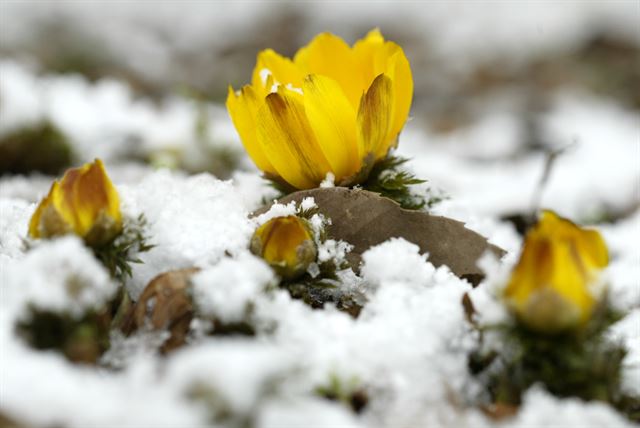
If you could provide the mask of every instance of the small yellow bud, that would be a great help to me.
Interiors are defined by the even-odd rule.
[[[29,235],[34,238],[48,238],[73,233],[83,238],[89,245],[98,246],[108,243],[122,231],[122,220],[117,192],[106,172],[101,160],[97,159],[92,163],[67,170],[60,181],[54,181],[48,195],[41,201],[30,220]]]
[[[296,216],[290,216],[273,218],[261,226],[255,231],[251,241],[251,252],[261,257],[284,279],[290,280],[295,279],[303,275],[311,263],[315,261],[317,252],[310,229],[306,221]]]
[[[522,253],[503,295],[507,303],[520,321],[533,330],[551,334],[582,326],[590,319],[599,300],[599,274],[608,263],[608,252],[604,240],[597,231],[584,229],[550,211],[545,211],[540,221],[527,234]]]

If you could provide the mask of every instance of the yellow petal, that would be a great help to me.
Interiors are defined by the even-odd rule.
[[[294,58],[294,63],[305,75],[316,74],[327,76],[339,84],[354,109],[358,107],[359,100],[365,87],[360,73],[357,72],[357,66],[351,49],[341,38],[329,33],[322,33],[315,37],[308,45],[297,52]]]
[[[382,35],[378,29],[374,29],[368,33],[366,37],[358,41],[354,44],[353,51],[354,58],[363,80],[364,88],[370,86],[375,77],[384,72],[385,72],[388,55],[384,48],[385,42]]]
[[[595,301],[594,297],[590,291],[589,283],[593,278],[584,270],[584,266],[580,254],[578,254],[579,249],[575,247],[574,241],[563,241],[553,241],[553,274],[550,283],[555,291],[562,296],[575,307],[581,322],[586,321],[591,314]]]
[[[386,155],[390,145],[390,131],[392,123],[393,94],[392,81],[382,73],[373,82],[371,86],[361,100],[357,118],[358,126],[358,144],[361,160],[370,153],[374,154],[376,160],[383,158]]]
[[[271,163],[282,178],[298,189],[305,189],[317,186],[325,177],[327,172],[332,171],[317,142],[305,113],[301,94],[280,87],[279,92],[270,94],[266,97],[265,104],[258,113],[257,130],[259,139]]]
[[[54,181],[46,197],[39,203],[30,220],[29,227],[29,235],[33,238],[39,238],[43,237],[42,229],[41,231],[42,216],[46,208],[52,206],[52,194],[58,186],[58,182]]]
[[[279,275],[286,279],[291,279],[301,276],[316,258],[317,252],[313,238],[306,221],[296,216],[286,216],[273,218],[261,226],[255,231],[251,241],[251,251],[262,258],[277,271]]]
[[[98,159],[94,163],[85,165],[79,168],[68,170],[61,180],[59,191],[54,193],[54,205],[63,218],[72,224],[75,232],[81,236],[85,236],[93,226],[98,216],[102,213],[107,215],[117,222],[121,222],[121,216],[119,208],[119,197],[104,168],[102,161]]]
[[[227,108],[235,127],[247,152],[258,168],[263,171],[272,174],[276,174],[275,168],[271,164],[262,147],[258,139],[256,131],[256,120],[259,108],[263,101],[258,98],[254,90],[251,86],[248,85],[243,87],[239,94],[236,94],[230,86],[226,104]]]
[[[342,179],[353,175],[360,169],[361,161],[358,154],[356,128],[356,112],[337,83],[329,77],[314,75],[309,75],[303,84],[304,98],[304,105],[307,118],[323,153],[330,164],[338,182]]]
[[[401,48],[398,45],[394,53],[389,60],[387,68],[389,76],[393,82],[394,96],[393,121],[391,132],[391,138],[394,142],[407,121],[411,105],[413,92],[413,85],[412,74],[409,63]],[[390,42],[386,43],[390,45],[395,45]]]
[[[304,75],[301,72],[291,60],[280,55],[271,49],[267,49],[258,53],[257,62],[252,77],[252,83],[254,90],[261,92],[255,95],[264,96],[271,92],[271,84],[267,84],[267,76],[271,75],[275,83],[286,85],[290,85],[296,88],[301,88]]]

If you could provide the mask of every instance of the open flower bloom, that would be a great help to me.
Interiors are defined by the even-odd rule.
[[[302,189],[317,187],[330,171],[338,184],[350,185],[365,180],[372,165],[387,155],[389,149],[397,145],[397,138],[407,119],[412,99],[413,83],[409,62],[400,46],[385,40],[378,30],[373,30],[367,36],[350,47],[340,38],[328,33],[319,34],[308,45],[297,52],[293,60],[283,57],[269,49],[259,53],[251,84],[236,92],[230,87],[226,106],[248,153],[258,167],[269,177],[283,180],[295,188]]]
[[[522,322],[530,328],[539,332],[554,333],[584,325],[590,318],[598,302],[603,288],[599,280],[600,272],[608,263],[608,251],[604,240],[597,231],[584,229],[550,211],[545,211],[537,225],[528,232],[520,259],[503,294],[511,308]]]
[[[103,164],[101,160],[97,159],[92,163],[67,170],[60,181],[54,181],[47,196],[42,200],[31,218],[29,228],[29,235],[34,238],[47,238],[72,233],[84,238],[89,245],[102,245],[113,239],[122,229],[122,220],[117,191],[108,177]]]
[[[283,279],[294,279],[303,275],[311,263],[315,261],[317,252],[312,234],[306,221],[296,216],[290,216],[273,218],[256,229],[251,241],[251,252],[263,258]]]

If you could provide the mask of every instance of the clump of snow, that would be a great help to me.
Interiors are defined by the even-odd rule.
[[[246,318],[248,311],[253,303],[256,296],[260,294],[267,285],[275,280],[273,272],[264,261],[248,253],[243,253],[235,259],[225,258],[215,265],[199,272],[192,277],[194,301],[199,314],[207,318],[214,318],[226,323],[240,322]]]
[[[35,207],[24,200],[18,199],[10,199],[0,198],[0,256],[5,256],[9,258],[17,258],[22,256],[24,251],[24,238],[27,234],[29,221]]]
[[[33,352],[5,338],[0,343],[2,350],[2,410],[4,414],[29,426],[44,426],[55,425],[76,428],[107,426],[148,426],[172,428],[178,426],[205,426],[205,416],[198,408],[191,405],[158,377],[158,361],[139,358],[124,371],[107,373],[87,367],[72,365],[61,356],[53,353]]]
[[[313,197],[304,197],[300,204],[300,209],[303,211],[307,211],[318,207],[317,206]]]
[[[334,261],[337,267],[346,260],[346,255],[351,251],[353,247],[352,245],[341,240],[337,241],[333,239],[328,239],[318,245],[318,254],[317,258],[319,263]]]
[[[506,428],[535,427],[579,427],[617,427],[621,428],[635,426],[631,422],[627,421],[608,405],[595,401],[587,403],[579,399],[568,398],[560,399],[552,396],[541,388],[531,387],[523,398],[523,402],[516,416],[501,426]]]
[[[632,310],[620,321],[613,326],[609,332],[611,340],[620,341],[624,344],[628,352],[623,362],[623,374],[622,378],[623,388],[630,393],[637,397],[640,396],[640,306]]]
[[[169,154],[167,162],[171,163],[180,160],[189,166],[201,167],[204,151],[220,147],[242,156],[240,145],[224,110],[220,106],[206,105],[206,117],[209,126],[205,136],[198,135],[197,125],[202,109],[194,101],[170,96],[158,106],[148,99],[137,98],[130,87],[121,81],[106,79],[93,83],[78,75],[40,76],[23,65],[6,60],[0,62],[0,100],[3,106],[3,113],[0,117],[0,134],[9,132],[17,128],[34,125],[45,120],[51,121],[68,138],[74,153],[80,162],[90,161],[97,157],[107,161],[134,155],[139,156],[159,157]]]
[[[261,408],[256,420],[256,427],[261,428],[297,428],[301,427],[314,428],[332,427],[349,428],[356,428],[366,426],[345,408],[337,403],[333,403],[323,399],[315,398],[286,397],[278,400],[272,400],[268,402]]]
[[[639,172],[637,166],[637,154],[640,147],[640,125],[636,114],[612,102],[579,93],[566,91],[560,93],[554,98],[549,111],[541,117],[542,139],[555,149],[575,144],[558,158],[542,195],[542,207],[553,209],[564,216],[579,221],[610,209],[624,211],[637,199]],[[434,208],[439,209],[448,202],[464,208],[475,215],[498,217],[516,213],[531,213],[535,193],[545,165],[545,154],[534,152],[512,159],[499,157],[483,162],[458,156],[459,147],[464,146],[473,151],[492,143],[501,128],[506,132],[512,127],[508,123],[493,125],[494,130],[491,134],[478,127],[458,129],[445,136],[420,130],[408,124],[399,148],[399,154],[412,158],[411,165],[417,176],[428,179],[432,185],[446,190],[451,198]]]
[[[272,204],[268,211],[265,212],[254,218],[254,220],[257,226],[264,224],[273,218],[290,216],[295,215],[298,213],[297,205],[295,201],[292,201],[287,204],[276,203]]]
[[[61,313],[67,313],[76,318],[83,316],[87,311],[102,308],[115,295],[117,288],[106,270],[95,258],[90,250],[86,248],[80,239],[73,235],[49,241],[42,241],[23,258],[7,266],[2,273],[3,304],[13,309],[19,308],[23,316],[28,316],[27,307]]]
[[[365,254],[364,278],[377,283],[377,287],[369,292],[369,300],[356,320],[328,305],[322,311],[314,310],[301,302],[292,300],[287,293],[278,291],[256,303],[257,326],[272,332],[273,341],[293,354],[305,367],[304,377],[314,386],[326,384],[330,376],[359,379],[369,391],[380,391],[381,395],[375,394],[367,412],[371,423],[381,426],[415,425],[422,422],[436,408],[445,415],[452,415],[457,412],[446,404],[451,394],[462,396],[469,383],[466,367],[466,352],[475,342],[465,321],[461,302],[463,294],[470,289],[470,285],[456,277],[446,268],[435,269],[410,243],[400,240],[393,240],[375,247]],[[396,264],[402,264],[405,268],[386,271]]]
[[[428,254],[420,254],[420,250],[418,246],[401,238],[393,238],[366,251],[362,256],[364,264],[361,269],[362,277],[372,285],[377,286],[385,282],[410,282],[415,281],[424,284],[431,278],[435,271],[434,266],[426,262]]]
[[[289,370],[293,362],[289,355],[272,345],[244,339],[222,339],[202,343],[187,349],[178,351],[171,357],[167,369],[166,380],[176,391],[184,396],[190,396],[195,400],[201,400],[212,407],[218,407],[219,412],[231,411],[235,415],[247,415],[263,396],[269,392],[269,384],[275,382],[281,375]],[[215,403],[205,401],[215,397]]]
[[[232,181],[234,186],[237,190],[242,199],[247,211],[252,212],[278,197],[278,193],[276,189],[270,185],[268,181],[260,176],[257,170],[249,172],[241,171],[235,171],[232,176]]]
[[[335,177],[333,173],[329,171],[326,175],[325,179],[320,183],[319,187],[322,188],[330,188],[335,187]]]
[[[610,263],[607,270],[608,284],[608,294],[610,301],[615,308],[625,311],[635,307],[640,307],[640,258],[640,246],[636,243],[640,242],[640,210],[625,220],[612,225],[604,225],[599,228],[603,235],[609,249],[610,257]]]
[[[186,177],[163,169],[148,176],[137,185],[124,185],[119,188],[122,201],[122,212],[134,219],[141,213],[147,218],[149,243],[155,245],[150,251],[139,255],[143,263],[132,265],[133,277],[126,285],[133,299],[138,297],[148,282],[158,274],[170,270],[195,266],[202,267],[212,266],[228,254],[239,254],[246,249],[253,229],[243,204],[230,182],[220,181],[207,174]]]

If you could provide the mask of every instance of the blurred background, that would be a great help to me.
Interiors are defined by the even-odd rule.
[[[480,193],[475,208],[507,216],[527,205],[520,193],[532,193],[544,163],[540,158],[526,158],[531,154],[545,154],[583,140],[589,156],[578,158],[561,178],[580,181],[574,170],[586,169],[584,176],[592,182],[579,188],[579,201],[568,205],[562,201],[575,189],[550,182],[550,205],[559,202],[561,212],[612,219],[637,210],[640,185],[638,114],[640,107],[640,4],[637,0],[533,1],[318,2],[240,1],[20,1],[2,0],[0,18],[0,174],[58,173],[63,167],[98,156],[116,165],[133,162],[167,166],[191,172],[208,171],[223,179],[252,168],[225,113],[224,102],[229,84],[237,88],[249,81],[257,53],[267,47],[289,56],[319,32],[331,31],[351,43],[378,26],[386,38],[402,45],[411,63],[415,84],[412,118],[399,149],[416,158],[415,169],[454,196],[475,193],[496,183],[515,180],[510,190],[505,188],[496,209],[495,188]],[[507,166],[512,175],[495,176]],[[19,192],[14,185],[5,195]]]

